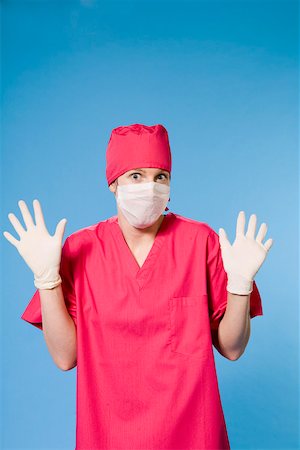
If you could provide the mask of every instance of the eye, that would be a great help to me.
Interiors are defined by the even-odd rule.
[[[134,175],[142,175],[140,173],[136,172],[134,173],[133,173],[129,176],[132,177]],[[138,178],[133,178],[136,179]]]
[[[137,178],[132,176],[139,175],[143,176],[142,175],[142,174],[138,172],[133,172],[135,173],[130,174],[130,178],[131,177],[136,180],[139,178]],[[168,177],[163,173],[161,173],[157,175],[157,177],[161,177],[162,175],[167,181]],[[162,179],[164,178],[159,178]]]
[[[161,175],[165,177],[166,180],[167,178],[167,176],[163,173],[162,173],[157,176],[161,176]]]

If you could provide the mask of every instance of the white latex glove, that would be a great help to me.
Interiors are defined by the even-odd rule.
[[[64,218],[57,224],[55,233],[52,237],[48,231],[45,224],[41,206],[38,200],[33,200],[33,205],[35,216],[35,224],[25,202],[21,199],[18,204],[22,213],[23,219],[27,229],[26,231],[13,213],[8,214],[9,219],[20,237],[19,241],[7,231],[3,232],[6,239],[17,248],[18,251],[34,274],[34,283],[37,289],[51,289],[59,285],[62,281],[59,273],[62,247],[62,240],[67,220]]]
[[[219,228],[219,239],[222,255],[223,265],[228,277],[227,291],[239,295],[247,295],[253,291],[253,280],[255,275],[263,263],[273,243],[273,239],[268,239],[263,245],[262,241],[265,237],[267,230],[267,225],[265,222],[261,226],[255,239],[256,218],[256,214],[251,214],[246,235],[244,234],[245,220],[245,215],[244,211],[240,211],[238,216],[236,228],[236,238],[232,245],[231,245],[223,228]]]

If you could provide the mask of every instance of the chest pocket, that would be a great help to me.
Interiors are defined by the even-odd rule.
[[[208,351],[208,346],[209,340],[207,334],[204,310],[206,304],[202,295],[197,296],[191,296],[173,297],[169,299],[170,329],[170,345],[171,351],[175,353],[197,357],[203,357]]]

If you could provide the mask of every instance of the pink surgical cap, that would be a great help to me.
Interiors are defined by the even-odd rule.
[[[128,126],[121,126],[113,129],[109,140],[106,155],[106,178],[109,185],[117,178],[128,171],[137,168],[160,168],[171,172],[171,153],[167,131],[163,125],[159,124],[151,126],[147,126],[142,124],[133,124]]]

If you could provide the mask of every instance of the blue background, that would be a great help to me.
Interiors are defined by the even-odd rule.
[[[117,213],[115,199],[105,183],[105,151],[112,128],[133,123],[162,124],[168,129],[173,159],[170,211],[207,223],[217,231],[222,226],[233,243],[238,211],[245,210],[247,224],[251,213],[257,214],[258,226],[265,221],[268,225],[267,238],[273,238],[274,244],[255,279],[262,295],[264,315],[251,320],[251,337],[245,352],[236,362],[226,360],[215,350],[221,396],[232,449],[299,449],[298,434],[299,413],[298,406],[299,369],[298,358],[298,185],[298,6],[296,1],[125,1],[95,2],[87,1],[10,1],[2,2],[2,199],[1,214],[2,228],[17,236],[7,217],[9,211],[22,218],[17,202],[23,198],[33,213],[32,202],[34,198],[40,199],[49,231],[53,234],[57,223],[63,216],[68,219],[65,236]],[[75,443],[76,369],[64,373],[56,367],[47,349],[42,332],[19,318],[34,293],[33,274],[15,249],[1,234],[2,276],[1,324],[2,328],[2,447],[6,449],[72,449]]]

